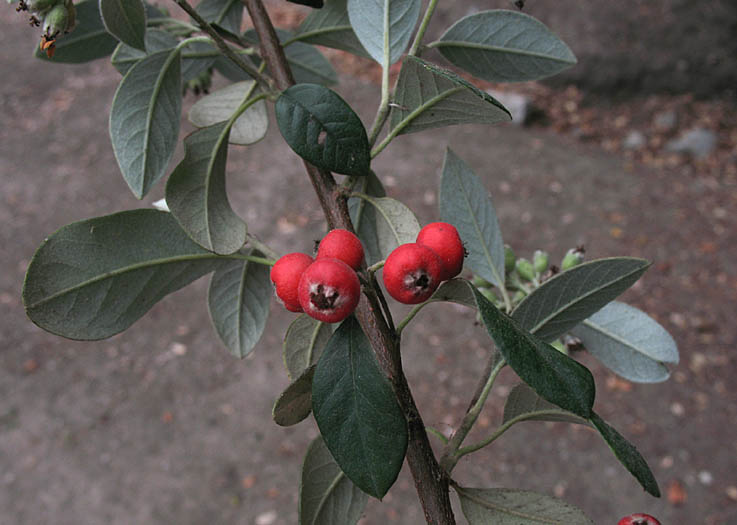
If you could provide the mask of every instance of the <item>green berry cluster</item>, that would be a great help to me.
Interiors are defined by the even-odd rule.
[[[31,13],[29,20],[31,26],[42,28],[40,48],[47,53],[48,58],[53,58],[56,40],[59,35],[71,32],[76,24],[76,11],[72,0],[19,0],[16,12],[26,11]]]

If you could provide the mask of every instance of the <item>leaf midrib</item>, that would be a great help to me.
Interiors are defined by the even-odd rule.
[[[512,54],[523,56],[528,56],[534,58],[539,58],[565,64],[576,64],[576,60],[569,60],[552,55],[515,48],[511,48],[466,41],[446,40],[438,40],[427,47],[462,47],[480,50]]]

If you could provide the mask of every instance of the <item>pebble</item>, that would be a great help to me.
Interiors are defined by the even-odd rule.
[[[675,110],[669,110],[657,114],[654,118],[653,124],[658,130],[663,131],[671,131],[676,127],[677,123],[677,115]]]
[[[666,151],[690,154],[697,158],[702,158],[707,156],[715,150],[717,143],[717,136],[713,131],[703,128],[694,128],[685,132],[675,139],[668,142],[665,146]]]
[[[698,473],[698,480],[704,485],[711,485],[713,481],[713,476],[709,471],[703,470]]]
[[[628,133],[623,143],[623,147],[626,149],[633,150],[639,149],[645,146],[646,142],[646,137],[641,131],[633,130]]]
[[[271,525],[276,521],[277,517],[277,513],[273,510],[261,514],[256,517],[255,521],[256,525]]]
[[[512,114],[512,123],[521,126],[527,122],[533,109],[532,102],[530,98],[524,95],[517,93],[493,90],[487,90],[487,93],[500,102]]]

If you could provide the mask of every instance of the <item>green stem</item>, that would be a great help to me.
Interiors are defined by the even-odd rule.
[[[398,324],[396,332],[400,336],[403,330],[425,306],[435,301],[429,299],[412,308],[411,312]]]
[[[280,255],[268,246],[251,234],[247,234],[247,244],[249,244],[254,248],[265,255],[269,258],[276,260],[280,259]]]
[[[369,145],[372,146],[376,141],[389,115],[390,89],[390,81],[389,76],[391,63],[389,33],[390,35],[390,21],[389,10],[388,8],[384,10],[383,28],[384,32],[383,36],[384,40],[383,45],[382,76],[382,80],[381,87],[382,91],[380,104],[376,115],[368,136],[369,140]]]
[[[477,443],[459,449],[456,454],[456,457],[459,458],[465,455],[476,451],[487,446],[497,439],[516,423],[527,420],[544,416],[551,416],[560,415],[561,411],[554,409],[543,410],[522,414],[511,419],[499,427],[495,432],[485,439]]]
[[[444,435],[438,430],[432,427],[428,426],[424,427],[428,433],[434,436],[438,439],[444,444],[448,444],[448,438]]]
[[[178,43],[175,49],[180,50],[190,44],[198,42],[208,43],[213,42],[211,38],[207,36],[198,36],[194,37],[190,37],[183,40]]]
[[[422,38],[423,38],[435,10],[438,0],[430,0],[419,28],[409,52],[408,55],[415,56],[419,56],[419,50]]]
[[[440,461],[441,466],[450,474],[460,457],[457,452],[470,431],[477,420],[490,393],[496,378],[501,370],[507,362],[496,353],[490,359],[489,363],[496,363],[490,368],[486,368],[489,372],[485,382],[476,400],[471,405],[457,430],[455,431],[445,449],[442,457]]]
[[[272,259],[254,256],[235,253],[224,257],[234,259],[243,260],[269,266],[273,266],[276,262],[276,260]]]
[[[383,267],[385,263],[385,259],[380,261],[368,267],[367,270],[370,273],[374,273]]]

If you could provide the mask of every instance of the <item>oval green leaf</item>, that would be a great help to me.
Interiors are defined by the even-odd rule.
[[[582,321],[599,310],[634,284],[650,266],[649,262],[643,259],[628,257],[617,257],[594,260],[577,266],[559,274],[545,282],[524,299],[513,311],[512,316],[523,327],[542,339],[549,342],[562,335]]]
[[[303,313],[293,321],[286,332],[283,345],[283,360],[290,379],[299,378],[310,365],[316,364],[333,332],[333,325],[316,320]]]
[[[538,525],[542,524],[593,525],[593,521],[586,516],[583,511],[559,499],[528,491],[508,489],[488,489],[456,487],[460,499],[463,513],[468,520],[470,525]]]
[[[204,127],[228,120],[246,100],[247,96],[253,92],[254,81],[248,80],[231,84],[208,95],[197,101],[189,111],[188,118],[191,123],[198,127]],[[255,143],[264,138],[268,128],[268,117],[266,103],[262,100],[252,105],[241,115],[233,123],[230,133],[229,142],[233,144],[246,145]]]
[[[129,46],[122,42],[117,46],[111,58],[111,63],[120,73],[124,75],[137,63],[148,55],[161,51],[174,48],[178,43],[177,38],[170,33],[157,29],[150,29],[146,32],[145,39],[146,52]]]
[[[470,15],[458,21],[443,34],[439,41],[432,43],[448,61],[479,78],[495,82],[518,82],[536,80],[553,75],[575,64],[577,60],[569,47],[539,21],[523,13],[507,10],[490,10]]]
[[[185,156],[170,176],[166,185],[166,201],[172,213],[192,239],[205,248],[219,254],[232,254],[245,245],[247,229],[245,222],[234,212],[228,200],[226,188],[226,170],[229,128],[226,121],[198,130],[184,139]]]
[[[441,220],[453,224],[457,229],[468,251],[464,265],[472,269],[474,273],[498,287],[502,287],[505,281],[504,262],[504,243],[495,210],[486,189],[467,164],[448,148],[446,154],[440,182],[439,203]]]
[[[299,84],[289,88],[281,94],[276,104],[276,118],[281,134],[292,149],[301,157],[316,166],[331,171],[347,175],[364,176],[368,174],[370,165],[370,150],[366,131],[359,117],[341,97],[331,90],[323,86],[315,84]]]
[[[528,385],[521,383],[514,387],[508,396],[504,407],[503,424],[515,419],[519,420],[552,421],[588,425],[588,421],[558,407],[542,398],[533,390]]]
[[[101,18],[97,0],[85,0],[75,4],[77,22],[73,31],[58,38],[55,44],[55,52],[53,58],[49,58],[46,53],[40,49],[38,45],[35,46],[35,57],[40,59],[57,63],[82,63],[108,56],[113,52],[118,42],[112,35],[107,32]]]
[[[511,115],[503,105],[491,96],[450,71],[440,68],[435,65],[413,56],[407,56],[404,60],[397,82],[395,98],[392,108],[391,126],[393,130],[401,129],[398,134],[411,133],[433,128],[468,123],[494,124],[511,121]]]
[[[355,318],[351,316],[342,323],[330,339],[318,363],[313,381],[312,396],[313,414],[327,447],[344,473],[362,490],[372,496],[381,499],[395,481],[404,460],[408,436],[407,425],[392,388],[380,369],[369,342]]]
[[[421,0],[348,0],[347,8],[350,22],[359,41],[372,58],[384,67],[388,67],[399,59],[406,49],[420,14],[422,4]],[[389,62],[385,63],[385,51],[388,56]],[[385,50],[385,43],[389,45]]]
[[[499,310],[475,288],[468,284],[475,296],[481,318],[489,334],[506,361],[522,380],[535,390],[542,398],[587,420],[591,415],[595,394],[595,386],[593,377],[588,369],[522,328],[516,321]]]
[[[637,449],[612,427],[605,422],[599,415],[593,412],[590,420],[593,425],[597,429],[617,458],[625,467],[638,481],[647,492],[655,497],[660,497],[660,491],[656,480],[647,463]]]
[[[359,56],[370,58],[370,56],[362,46],[350,24],[347,8],[347,0],[331,0],[321,9],[312,11],[297,29],[295,37],[305,43],[329,47],[346,51]]]
[[[77,222],[64,227],[45,240],[35,253],[27,270],[23,291],[23,299],[27,315],[44,330],[72,339],[95,340],[112,336],[128,328],[162,298],[217,268],[224,261],[190,240],[171,214],[149,209],[140,209]]]
[[[159,52],[148,56],[130,69],[121,82],[115,94],[110,115],[110,132],[114,153],[123,175],[131,190],[138,198],[142,198],[158,180],[164,176],[177,144],[180,123],[181,99],[180,52],[176,49]]]
[[[104,25],[109,33],[116,37],[120,41],[134,48],[142,51],[146,50],[145,42],[146,24],[146,12],[144,4],[142,0],[99,0],[99,6],[100,12]]]
[[[322,438],[318,436],[309,447],[304,460],[301,477],[299,499],[299,525],[355,525],[361,517],[368,501],[368,496],[352,483],[340,469],[327,448]]]
[[[665,381],[671,374],[665,363],[678,364],[679,356],[676,344],[671,335],[656,321],[640,310],[624,303],[613,301],[571,330],[571,334],[581,339],[588,351],[598,359],[608,368],[626,379],[634,382],[649,383]]]
[[[271,293],[271,284],[268,266],[244,260],[232,260],[221,265],[212,276],[208,292],[208,303],[211,319],[219,337],[226,347],[235,357],[244,358],[251,352],[262,336],[268,318]],[[253,255],[259,255],[256,251]]]
[[[281,426],[293,426],[307,418],[311,412],[311,393],[313,376],[314,376],[315,365],[312,365],[300,376],[292,383],[287,388],[279,397],[272,408],[272,417],[275,423]]]
[[[243,4],[242,0],[202,0],[197,6],[198,13],[209,23],[214,24],[234,33],[241,34],[241,26],[243,15]]]

